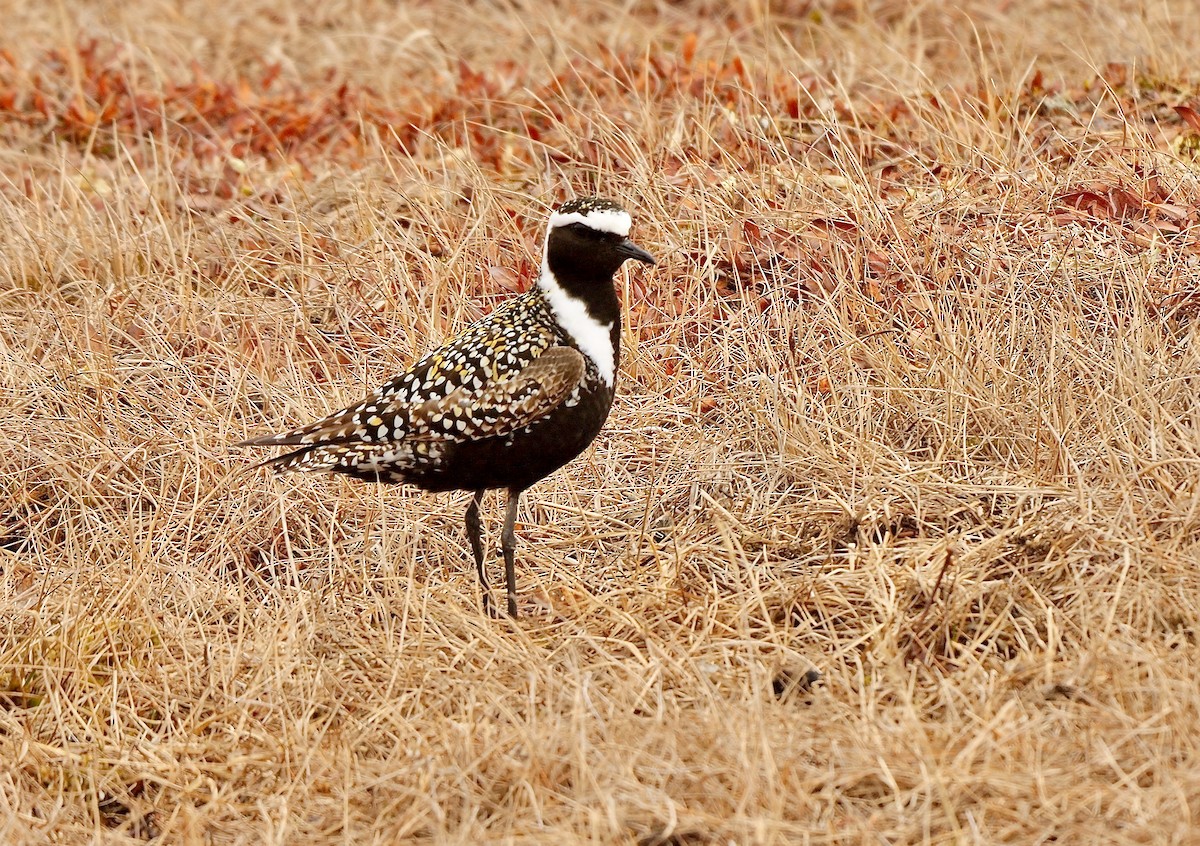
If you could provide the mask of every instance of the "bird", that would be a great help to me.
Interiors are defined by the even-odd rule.
[[[501,539],[509,617],[518,617],[515,565],[515,523],[521,494],[581,454],[598,435],[612,408],[620,359],[621,309],[613,276],[628,259],[654,266],[655,257],[629,239],[632,217],[619,203],[598,196],[566,200],[549,214],[536,283],[422,358],[362,401],[300,428],[241,441],[236,447],[294,447],[255,466],[287,471],[331,472],[382,484],[409,484],[430,492],[469,491],[472,495],[464,520],[481,590],[484,613],[499,616],[492,606],[481,538],[480,507],[487,490],[508,491]]]

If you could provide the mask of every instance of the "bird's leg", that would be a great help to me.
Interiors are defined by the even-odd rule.
[[[518,504],[521,491],[510,489],[508,493],[507,505],[502,538],[502,548],[505,565],[505,571],[507,594],[507,608],[509,616],[515,619],[518,615],[516,597],[516,583],[514,559],[516,544],[516,540],[514,528],[517,515]]]
[[[492,614],[489,587],[485,573],[483,549],[481,537],[480,506],[485,492],[479,489],[474,494],[466,512],[465,523],[468,537],[474,557],[482,594],[482,606],[485,613]]]

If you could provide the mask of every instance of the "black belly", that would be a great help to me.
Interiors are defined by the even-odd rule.
[[[523,490],[552,473],[579,455],[593,441],[608,416],[613,396],[613,390],[600,384],[596,389],[581,393],[578,405],[560,407],[530,427],[510,435],[460,443],[447,448],[437,463],[411,469],[405,473],[405,481],[431,491],[468,490],[503,488]]]

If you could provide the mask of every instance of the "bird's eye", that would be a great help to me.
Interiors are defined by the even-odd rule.
[[[605,234],[580,222],[570,224],[568,227],[576,234],[586,238],[595,239],[603,237]]]

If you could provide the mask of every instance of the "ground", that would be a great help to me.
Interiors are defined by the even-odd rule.
[[[1045,0],[568,3],[228,0],[1,2],[0,48],[0,646],[0,841],[7,843],[596,843],[633,844],[1194,843],[1200,804],[1200,392],[1200,74],[1193,0]],[[521,620],[484,617],[461,521],[468,499],[317,476],[274,478],[231,442],[312,419],[356,400],[465,324],[530,284],[549,207],[584,192],[621,200],[659,266],[620,274],[627,320],[617,406],[592,450],[525,496],[518,535]],[[497,582],[500,497],[490,497],[485,525]]]

